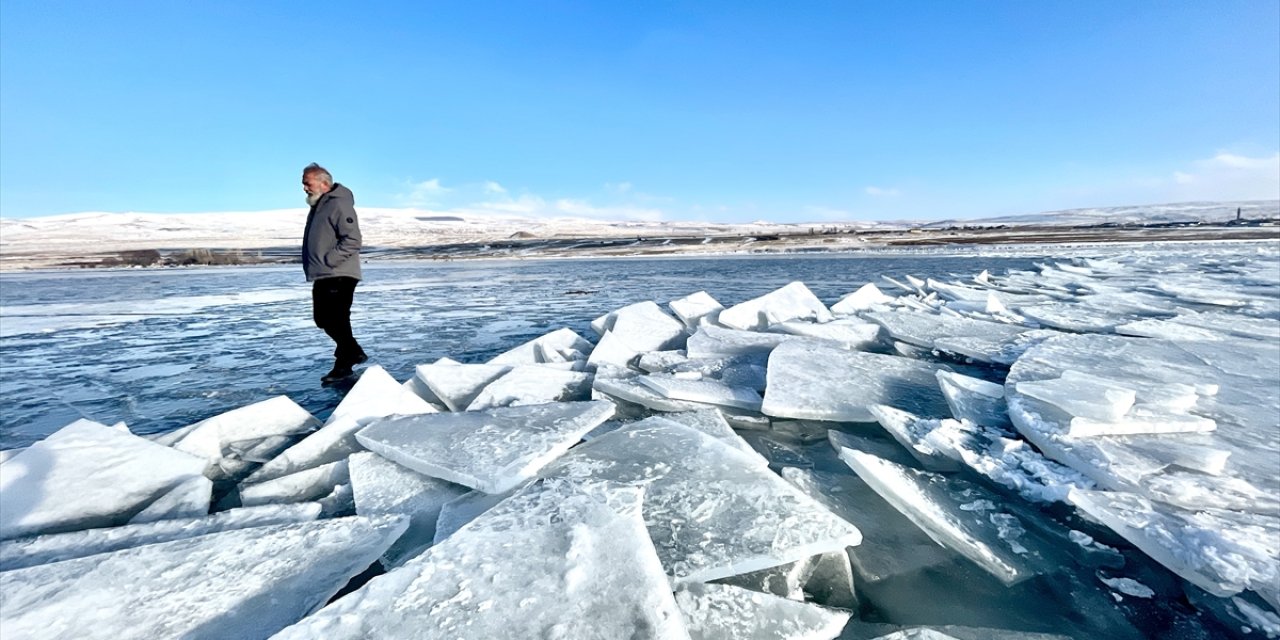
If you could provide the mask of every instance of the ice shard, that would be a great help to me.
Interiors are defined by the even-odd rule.
[[[5,605],[0,614],[0,626],[6,635],[33,639],[52,638],[105,639],[109,640],[170,638],[251,639],[266,638],[319,608],[353,576],[368,567],[403,531],[406,523],[400,518],[350,518],[235,530],[145,546],[0,573],[0,586],[5,592]]]
[[[199,518],[167,520],[99,529],[93,529],[10,540],[0,542],[0,572],[110,552],[118,550],[231,530],[310,521],[315,520],[322,511],[317,503],[299,503],[286,505],[272,505],[238,508]]]
[[[209,460],[160,445],[130,433],[85,420],[78,420],[27,448],[0,466],[0,539],[123,524],[157,499],[204,473]]]
[[[369,426],[356,435],[360,443],[381,456],[417,472],[490,493],[501,493],[529,479],[541,468],[580,441],[583,435],[613,415],[614,404],[603,401],[551,403],[452,414],[433,414],[386,419]]]
[[[508,372],[512,367],[508,365],[484,364],[437,364],[417,365],[416,374],[445,404],[452,411],[464,411],[467,407],[479,394],[484,387]]]
[[[686,379],[660,374],[638,377],[639,382],[668,398],[721,406],[758,411],[761,406],[762,398],[754,389],[727,385],[713,380]]]
[[[656,411],[672,412],[693,411],[708,408],[705,404],[694,402],[667,398],[634,378],[604,378],[597,376],[593,383],[593,390],[606,395],[628,402],[638,404]]]
[[[801,282],[793,282],[779,289],[760,297],[735,305],[720,312],[717,321],[727,327],[743,330],[761,330],[773,325],[792,320],[805,319],[821,322],[829,321],[834,318],[824,304]]]
[[[875,404],[885,404],[926,417],[950,416],[950,411],[936,381],[937,366],[902,357],[845,350],[820,341],[796,340],[781,344],[769,357],[768,383],[761,411],[769,416],[834,421],[865,422],[875,420],[868,407]]]
[[[275,478],[260,483],[242,484],[238,489],[240,503],[245,506],[269,504],[283,504],[318,500],[330,494],[338,485],[349,483],[349,467],[347,458]]]
[[[842,318],[823,323],[800,321],[788,321],[771,326],[769,330],[783,333],[830,341],[849,349],[865,349],[876,344],[881,330],[880,325],[863,321],[857,318]]]
[[[1009,419],[1002,385],[949,371],[939,370],[936,377],[953,417],[984,426],[1012,431],[1012,425]]]
[[[691,640],[831,640],[839,636],[851,616],[851,612],[832,609],[723,584],[691,584],[682,586],[674,593]]]
[[[674,314],[684,323],[685,327],[691,330],[697,327],[703,318],[712,317],[724,307],[705,291],[700,291],[667,303]]]
[[[893,339],[929,349],[937,348],[936,341],[940,339],[971,338],[980,338],[988,341],[999,342],[1011,339],[1016,335],[1029,331],[1029,327],[938,314],[907,311],[877,311],[864,314],[867,319],[881,325]]]
[[[585,373],[558,370],[536,365],[520,365],[487,385],[467,407],[467,412],[500,407],[556,402],[567,402],[589,399],[592,377]]]
[[[315,430],[320,424],[310,413],[285,396],[276,397],[235,409],[202,421],[190,427],[190,431],[171,445],[174,449],[205,458],[208,465],[205,475],[215,481],[237,481],[245,477],[260,466],[263,460],[269,459],[306,434]],[[263,441],[270,441],[273,445],[265,450],[255,446]],[[254,451],[254,456],[245,457],[241,452]]]
[[[130,519],[129,524],[138,524],[170,519],[198,518],[206,515],[210,512],[213,483],[206,477],[200,476],[191,478],[175,487]]]
[[[391,638],[451,639],[463,638],[581,638],[585,639],[682,640],[688,638],[669,586],[640,517],[641,489],[594,483],[540,481],[514,495],[413,560],[278,634],[276,640],[325,637],[329,640]]]
[[[876,308],[880,306],[888,305],[894,302],[895,298],[884,294],[874,283],[867,283],[854,292],[847,295],[831,306],[830,311],[836,315],[851,315],[858,312]]]
[[[646,486],[643,514],[651,537],[666,571],[677,583],[707,581],[770,567],[859,544],[861,536],[858,530],[759,464],[757,460],[706,434],[678,424],[664,421],[630,425],[579,446],[543,470],[543,477],[605,480]]]
[[[687,353],[690,358],[717,357],[751,354],[767,354],[781,343],[796,338],[785,334],[763,333],[730,329],[703,324],[687,341]]]
[[[575,351],[581,354],[591,353],[593,345],[568,327],[557,330],[529,341],[489,359],[488,364],[518,366],[516,365],[538,364],[557,361],[556,356],[563,360],[562,354]],[[557,355],[548,358],[552,353]]]
[[[438,519],[443,504],[468,492],[465,487],[416,473],[367,451],[351,455],[349,466],[356,513],[361,516],[397,514],[409,517],[408,530],[383,554],[384,567],[394,568],[433,544]]]

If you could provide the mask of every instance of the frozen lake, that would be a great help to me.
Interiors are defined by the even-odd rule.
[[[25,446],[81,416],[109,424],[124,420],[137,434],[164,432],[273,395],[285,394],[321,418],[341,401],[340,391],[319,387],[319,377],[331,366],[332,343],[310,321],[310,289],[297,266],[171,270],[139,270],[6,274],[0,276],[0,385],[7,405],[0,415],[0,449]],[[1033,267],[1034,258],[919,255],[871,256],[721,257],[706,259],[646,259],[369,263],[353,309],[355,333],[373,359],[400,381],[412,376],[414,366],[446,356],[464,362],[477,362],[564,325],[591,339],[590,320],[615,309],[644,299],[664,303],[703,289],[729,306],[800,280],[828,304],[881,276],[970,277],[985,269],[995,272]]]

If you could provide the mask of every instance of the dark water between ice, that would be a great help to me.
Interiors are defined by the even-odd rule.
[[[332,342],[310,323],[310,289],[297,266],[158,271],[105,271],[0,275],[0,449],[26,446],[81,416],[109,424],[123,420],[137,433],[165,432],[249,403],[284,393],[322,419],[341,401],[340,391],[320,387],[318,379],[331,365]],[[799,279],[828,305],[881,275],[972,276],[986,268],[993,273],[1032,267],[1031,258],[959,256],[886,256],[721,257],[702,259],[622,259],[453,263],[423,262],[368,264],[352,310],[355,333],[373,359],[401,381],[412,375],[414,366],[446,356],[464,362],[479,362],[532,338],[566,325],[594,342],[589,321],[616,308],[648,299],[664,303],[703,289],[728,306],[768,292]]]

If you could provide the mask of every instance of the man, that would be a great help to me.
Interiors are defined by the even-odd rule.
[[[322,383],[329,384],[351,376],[355,365],[365,362],[368,358],[353,336],[350,320],[350,312],[355,288],[362,275],[359,257],[362,239],[354,206],[354,196],[348,188],[334,183],[331,174],[318,164],[312,163],[303,170],[302,183],[309,209],[302,246],[303,269],[308,281],[313,283],[313,316],[315,324],[326,332],[336,343],[334,367],[322,379]]]

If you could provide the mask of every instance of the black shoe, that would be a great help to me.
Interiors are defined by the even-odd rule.
[[[362,350],[358,355],[352,362],[352,366],[362,364],[368,361],[368,356]]]
[[[351,366],[335,365],[332,370],[321,378],[322,384],[331,384],[345,379],[351,377],[354,373]]]

